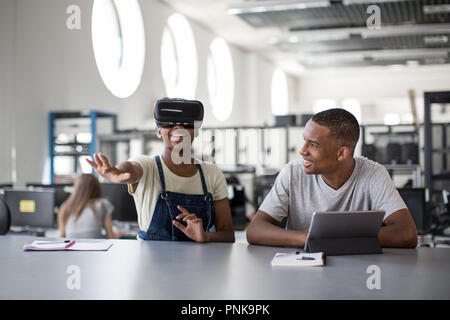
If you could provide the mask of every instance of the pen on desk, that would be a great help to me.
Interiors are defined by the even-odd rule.
[[[75,241],[72,241],[66,245],[65,248],[68,248],[75,244]]]
[[[70,240],[66,240],[62,241],[37,241],[36,244],[56,244],[65,243],[69,243],[72,241]]]

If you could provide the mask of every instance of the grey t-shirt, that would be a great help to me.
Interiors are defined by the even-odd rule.
[[[107,199],[97,199],[83,209],[76,221],[74,216],[70,216],[66,224],[65,231],[67,238],[82,238],[86,239],[97,238],[104,238],[102,231],[104,225],[104,221],[108,215],[111,215],[114,207]]]
[[[320,175],[305,174],[301,159],[292,161],[285,166],[279,174],[271,190],[263,202],[259,209],[279,221],[288,216],[286,229],[293,230],[304,230],[309,228],[313,213],[321,211],[346,211],[369,210],[385,210],[384,220],[394,212],[407,207],[395,187],[386,169],[381,165],[364,157],[355,157],[356,164],[352,175],[337,191],[326,184]]]

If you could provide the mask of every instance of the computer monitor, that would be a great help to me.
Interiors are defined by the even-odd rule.
[[[388,164],[402,164],[402,148],[401,144],[397,143],[388,143],[386,149],[386,156],[387,158],[385,163]]]
[[[429,224],[429,216],[426,211],[425,192],[425,188],[402,188],[398,190],[406,205],[415,223],[417,230],[418,234],[424,234],[428,232]]]
[[[27,183],[26,186],[29,187],[36,188],[53,189],[55,192],[55,202],[54,206],[59,208],[65,200],[67,200],[71,193],[66,191],[65,192],[65,187],[70,187],[73,185],[69,184],[49,184],[31,183]]]
[[[107,199],[113,204],[114,208],[112,215],[113,220],[128,222],[137,222],[137,213],[133,197],[128,193],[127,186],[126,184],[106,183],[101,183],[102,191],[102,197]]]
[[[403,163],[408,164],[418,164],[419,162],[419,148],[417,143],[405,143],[403,144],[402,145],[402,155]]]
[[[45,228],[51,228],[54,226],[55,216],[54,211],[55,191],[50,189],[44,190],[4,189],[4,196],[10,208],[11,214],[11,225],[14,226],[32,227]]]

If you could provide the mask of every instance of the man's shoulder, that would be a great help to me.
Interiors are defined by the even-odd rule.
[[[355,160],[359,162],[360,162],[361,166],[363,166],[368,169],[372,169],[376,170],[377,169],[384,168],[384,166],[374,161],[363,156],[357,156],[359,157],[355,157]]]
[[[367,177],[368,176],[372,176],[375,174],[380,173],[384,173],[387,169],[382,165],[372,160],[362,156],[358,157],[355,157],[356,162],[357,161],[359,169],[359,176],[363,176]]]
[[[301,159],[296,159],[291,161],[284,165],[279,175],[283,177],[287,177],[290,179],[295,179],[301,177],[299,176],[304,176],[304,172],[303,168],[302,161]]]

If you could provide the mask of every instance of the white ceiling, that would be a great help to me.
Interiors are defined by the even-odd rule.
[[[319,72],[328,68],[352,68],[359,67],[380,68],[391,65],[420,68],[450,67],[450,1],[442,0],[331,0],[305,0],[159,0],[241,49],[251,51],[272,61],[277,66],[294,75]],[[366,7],[375,2],[381,9],[382,28],[377,30],[369,30],[365,23],[367,18]],[[232,7],[249,11],[234,15],[227,12]],[[313,7],[300,9],[296,6],[306,4]],[[425,12],[431,8],[435,11],[431,14]],[[320,3],[329,3],[322,7]],[[270,6],[271,10],[265,11]]]
[[[256,52],[260,55],[272,61],[279,67],[292,74],[298,75],[304,72],[304,68],[295,61],[296,55],[292,53],[284,53],[274,46],[270,44],[270,39],[281,34],[278,28],[255,28],[251,26],[237,16],[229,14],[227,11],[230,6],[243,1],[235,0],[160,0],[164,3],[201,25],[210,30],[215,34],[222,37],[228,42],[238,47],[243,50]]]

